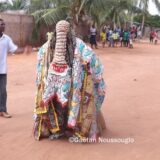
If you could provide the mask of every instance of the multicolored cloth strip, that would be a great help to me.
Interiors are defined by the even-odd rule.
[[[103,67],[96,55],[91,48],[86,45],[83,41],[77,38],[76,41],[76,46],[73,63],[73,68],[67,68],[64,65],[62,69],[54,65],[53,67],[56,68],[53,72],[49,72],[49,66],[51,62],[51,58],[53,56],[49,49],[49,41],[41,47],[38,54],[37,75],[37,89],[36,100],[35,115],[34,135],[37,140],[41,137],[47,137],[54,133],[63,132],[68,129],[72,129],[75,133],[86,137],[90,137],[94,138],[98,136],[103,127],[105,128],[103,117],[100,113],[101,106],[104,100],[105,94],[105,84],[102,75],[103,71]],[[58,72],[63,70],[65,72]]]

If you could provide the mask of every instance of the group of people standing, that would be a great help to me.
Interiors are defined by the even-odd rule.
[[[135,39],[137,35],[137,32],[133,32],[132,30],[126,29],[122,29],[118,27],[119,28],[111,29],[113,28],[105,29],[103,27],[101,34],[100,33],[103,47],[106,45],[104,44],[108,42],[108,46],[111,47],[117,47],[120,42],[120,46],[122,47],[122,46],[126,47],[133,48],[133,42],[132,44],[133,39]],[[106,34],[106,38],[105,42],[103,37],[102,39],[102,35],[103,35]]]
[[[107,42],[108,44],[108,46],[111,47],[117,47],[119,43],[121,47],[126,47],[133,48],[133,40],[134,42],[136,38],[139,39],[141,39],[142,34],[141,33],[141,29],[135,26],[128,28],[125,29],[118,27],[114,29],[113,29],[109,27],[104,26],[101,30],[100,34],[100,38],[102,43],[102,45],[104,48]],[[91,29],[90,27],[90,41],[91,47],[95,46],[96,49],[97,47],[97,43],[96,39],[97,31],[95,27],[95,25],[92,25]]]
[[[108,42],[108,47],[117,47],[119,43],[120,45],[118,46],[124,47],[133,48],[133,43],[137,38],[137,42],[138,40],[139,42],[142,37],[142,30],[140,26],[138,27],[134,25],[134,26],[125,29],[117,27],[118,28],[113,29],[109,27],[105,26],[102,27],[100,34],[100,39],[102,43],[102,44],[103,49]],[[97,42],[96,38],[98,35],[97,29],[96,29],[95,25],[92,25],[90,29],[90,41],[91,47],[92,49],[95,45],[96,50],[98,48],[97,46]],[[152,30],[150,33],[150,42],[156,44],[158,43],[158,31]]]

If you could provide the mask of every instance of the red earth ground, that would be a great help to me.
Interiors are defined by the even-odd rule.
[[[102,137],[105,140],[111,138],[120,138],[124,139],[129,138],[135,139],[133,143],[126,144],[122,143],[100,143],[83,144],[71,143],[66,140],[60,140],[52,141],[45,139],[38,141],[34,140],[32,135],[33,123],[33,118],[32,118],[34,106],[35,85],[36,65],[36,52],[29,55],[22,54],[8,57],[8,112],[14,116],[10,119],[7,119],[0,117],[0,160],[65,160],[115,160],[160,160],[160,137],[159,139],[160,133],[160,45],[140,44],[135,44],[134,49],[122,48],[108,48],[102,49],[101,47],[95,51],[104,65],[104,76],[107,86],[107,93],[105,101],[102,107],[102,110],[106,121],[107,129]]]

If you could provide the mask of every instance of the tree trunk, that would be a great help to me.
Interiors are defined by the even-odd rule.
[[[143,15],[141,27],[141,32],[143,37],[144,26],[145,20],[145,15]]]
[[[133,26],[133,23],[134,15],[135,14],[131,13],[131,26]]]
[[[115,31],[116,27],[116,16],[114,12],[113,21],[113,28]]]

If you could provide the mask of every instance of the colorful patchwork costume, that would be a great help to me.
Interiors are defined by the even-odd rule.
[[[37,88],[35,113],[34,136],[38,141],[41,137],[45,137],[58,138],[65,134],[67,130],[80,138],[81,137],[97,138],[105,127],[105,123],[102,115],[100,109],[104,99],[105,95],[105,86],[104,81],[102,77],[103,67],[93,50],[87,46],[83,41],[78,38],[75,38],[75,45],[72,59],[69,55],[67,60],[66,54],[70,52],[70,47],[65,47],[69,44],[67,41],[67,37],[69,32],[71,32],[70,25],[67,21],[62,20],[57,23],[56,28],[56,42],[54,52],[51,48],[51,38],[41,47],[38,53],[37,76]],[[67,63],[70,61],[71,63]]]

